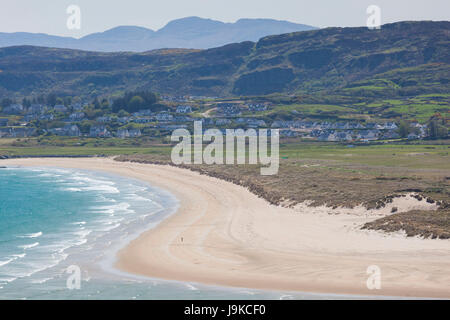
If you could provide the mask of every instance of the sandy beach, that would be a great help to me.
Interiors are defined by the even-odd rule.
[[[118,253],[116,267],[124,271],[156,278],[237,287],[324,293],[450,298],[450,240],[439,240],[407,238],[401,233],[389,235],[380,232],[359,230],[360,225],[391,212],[389,206],[380,211],[368,211],[362,208],[332,210],[326,207],[312,208],[304,205],[288,208],[274,206],[240,186],[184,169],[167,166],[118,162],[111,159],[97,158],[72,159],[66,158],[46,158],[42,159],[13,159],[0,161],[0,165],[45,166],[86,169],[107,172],[141,180],[169,191],[180,200],[180,208],[176,213],[139,237]],[[400,212],[418,208],[433,209],[433,205],[418,201],[411,197],[397,198],[391,206],[396,206]],[[379,266],[381,273],[381,289],[369,290],[365,284],[369,276],[366,271],[370,265]]]

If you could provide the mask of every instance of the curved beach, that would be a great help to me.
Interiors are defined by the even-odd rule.
[[[358,229],[363,223],[376,219],[375,213],[363,209],[343,210],[338,214],[329,208],[310,208],[305,206],[289,209],[270,205],[244,188],[224,181],[184,169],[167,166],[118,162],[111,159],[95,158],[83,159],[49,158],[43,159],[14,159],[1,161],[1,165],[45,166],[87,169],[108,172],[145,181],[171,192],[180,200],[179,211],[162,222],[155,228],[144,233],[119,252],[116,266],[124,271],[156,278],[238,287],[325,293],[450,298],[450,241],[413,238],[407,238],[401,234],[388,235],[372,231],[362,231]],[[379,266],[381,273],[381,290],[369,290],[365,284],[369,276],[366,271],[370,265]],[[400,210],[415,204],[410,201],[396,204]]]

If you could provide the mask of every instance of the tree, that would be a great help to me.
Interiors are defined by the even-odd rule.
[[[31,105],[31,101],[29,99],[25,98],[23,98],[22,103],[23,106],[27,108],[29,108]]]
[[[101,102],[101,108],[104,109],[108,109],[109,107],[109,101],[107,99],[103,98]]]
[[[101,105],[97,97],[94,99],[93,106],[94,104],[94,109],[101,109]]]
[[[144,99],[140,96],[135,95],[129,102],[128,105],[129,112],[134,112],[138,111],[143,108],[145,103]]]
[[[3,98],[0,103],[0,106],[5,107],[11,106],[10,105],[15,103],[14,100],[7,98]]]
[[[119,111],[118,114],[119,117],[124,117],[129,116],[129,113],[122,109],[122,110]]]
[[[406,138],[411,131],[411,128],[409,123],[403,120],[399,122],[399,125],[398,132],[401,138]]]
[[[437,119],[435,118],[430,120],[427,126],[428,128],[428,134],[431,139],[435,139],[444,138],[448,136],[448,128],[446,127],[443,119]]]
[[[47,95],[46,102],[47,103],[52,107],[56,105],[57,103],[57,98],[55,94],[53,93],[51,93]]]
[[[63,98],[65,107],[66,106],[69,106],[72,102],[72,97],[70,96],[68,96]]]
[[[133,92],[129,92],[125,93],[123,97],[118,98],[113,101],[112,107],[112,111],[116,113],[122,110],[132,113],[138,111],[142,109],[154,109],[156,104],[158,100],[158,96],[156,94],[149,91],[135,91]]]

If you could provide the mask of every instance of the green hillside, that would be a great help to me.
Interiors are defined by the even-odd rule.
[[[335,94],[340,96],[389,97],[413,96],[430,93],[449,93],[450,68],[449,39],[450,22],[422,22],[403,22],[385,25],[379,30],[369,30],[365,28],[330,28],[265,37],[257,42],[243,42],[206,50],[169,49],[152,51],[144,53],[103,53],[25,46],[0,48],[0,96],[19,96],[55,92],[59,94],[94,96],[106,94],[119,94],[126,90],[147,89],[162,93],[213,96],[265,95],[275,93],[303,94],[320,93]]]

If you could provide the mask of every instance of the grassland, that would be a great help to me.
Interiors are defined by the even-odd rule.
[[[295,97],[288,97],[270,96],[265,97],[263,101],[270,102],[271,108],[264,111],[256,112],[244,111],[242,116],[289,120],[302,119],[313,119],[326,121],[341,120],[361,120],[371,122],[381,122],[394,121],[398,122],[400,119],[412,122],[426,123],[432,117],[438,114],[448,121],[450,109],[450,97],[446,94],[437,93],[433,94],[414,95],[401,98],[388,98],[374,95],[367,97],[363,93],[350,96],[338,95],[302,95]],[[367,85],[365,90],[371,90]]]

